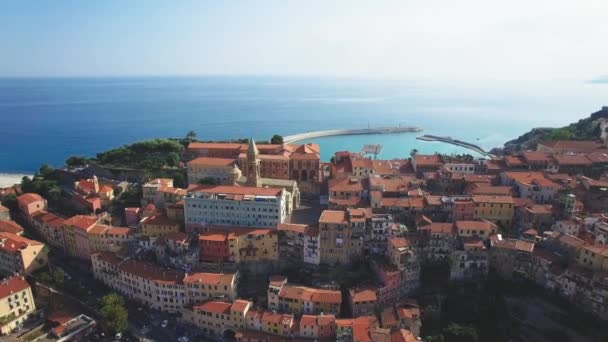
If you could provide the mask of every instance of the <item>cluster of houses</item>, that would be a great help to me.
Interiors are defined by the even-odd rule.
[[[337,151],[330,164],[321,164],[318,145],[257,145],[252,141],[248,144],[192,143],[188,149],[196,158],[187,163],[189,185],[186,189],[174,188],[172,179],[154,179],[142,185],[141,207],[124,209],[125,227],[111,226],[109,216],[101,212],[64,218],[48,211],[45,199],[36,194],[22,194],[17,198],[21,214],[43,242],[23,238],[23,228],[13,222],[0,206],[0,272],[26,275],[46,265],[47,245],[91,264],[95,277],[125,296],[155,309],[180,314],[183,322],[198,328],[212,339],[231,334],[239,341],[260,341],[278,338],[353,341],[413,341],[420,338],[422,309],[413,298],[419,292],[421,268],[444,265],[453,282],[480,282],[492,271],[509,280],[531,282],[554,292],[601,319],[608,319],[608,215],[603,214],[608,208],[608,149],[595,141],[556,141],[539,144],[537,150],[488,159],[413,153],[406,159],[373,160],[355,152]],[[285,270],[302,269],[317,270],[325,265],[339,266],[365,262],[372,271],[367,280],[347,289],[321,285],[312,287],[286,281]],[[327,186],[326,205],[314,222],[297,222],[292,216],[299,207],[301,194],[318,197],[322,187]],[[267,275],[266,301],[255,301],[238,296],[249,284],[241,284],[241,273]],[[110,202],[114,194],[94,177],[74,183],[75,194]],[[154,260],[145,260],[136,256],[138,251],[153,251]]]

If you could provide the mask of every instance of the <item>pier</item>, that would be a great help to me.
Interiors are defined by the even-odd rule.
[[[345,135],[381,134],[388,134],[403,133],[420,132],[423,130],[419,127],[411,126],[397,126],[395,127],[381,127],[373,128],[351,129],[343,129],[327,130],[306,132],[283,137],[283,141],[286,143],[291,143],[302,140],[323,137]]]
[[[437,141],[463,147],[474,151],[486,157],[490,157],[491,158],[495,156],[486,151],[481,147],[475,144],[466,142],[461,140],[450,138],[452,137],[444,137],[432,135],[424,135],[416,138],[419,140],[428,141]]]

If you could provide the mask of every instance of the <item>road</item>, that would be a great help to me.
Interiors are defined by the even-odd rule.
[[[136,302],[125,298],[126,305],[129,315],[129,332],[137,339],[141,341],[177,341],[179,337],[179,333],[185,334],[185,329],[176,325],[176,316],[143,307]],[[61,267],[72,280],[78,282],[89,291],[89,295],[94,296],[97,302],[104,296],[114,292],[103,283],[95,279],[90,270],[90,266],[83,262],[67,257],[52,255],[49,261],[50,267]],[[160,327],[163,320],[169,320],[169,326],[165,328]]]

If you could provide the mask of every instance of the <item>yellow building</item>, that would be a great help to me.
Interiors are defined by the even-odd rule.
[[[10,233],[0,232],[0,273],[7,275],[11,275],[16,273],[25,274],[29,274],[38,269],[47,265],[48,261],[48,252],[43,243],[38,241],[32,240]]]
[[[319,219],[320,240],[320,262],[328,264],[343,263],[349,262],[352,258],[361,254],[363,243],[363,235],[365,231],[366,223],[371,220],[371,210],[361,209],[350,209],[346,210],[327,210],[323,211]]]
[[[473,201],[475,205],[474,219],[483,219],[491,221],[503,227],[510,227],[514,216],[514,201],[512,196],[475,195],[473,197]]]
[[[229,251],[231,260],[236,263],[259,262],[277,262],[279,257],[278,246],[278,231],[271,229],[238,229],[228,234]]]
[[[115,227],[107,225],[97,224],[87,231],[88,240],[91,253],[103,251],[117,252],[129,241],[134,239],[134,233],[132,229],[123,227]]]
[[[585,267],[590,268],[594,270],[601,270],[605,271],[608,270],[608,247],[604,245],[592,245],[590,246],[584,246],[579,253],[577,257],[577,263]]]
[[[10,334],[17,327],[27,320],[29,316],[36,310],[33,295],[30,286],[23,276],[14,276],[9,278],[5,279],[0,282],[0,331],[2,335]]]
[[[140,223],[141,227],[142,234],[146,236],[154,237],[158,237],[165,234],[180,231],[180,226],[179,222],[170,219],[165,215],[153,215],[144,218]]]
[[[214,184],[223,185],[234,185],[242,176],[241,170],[237,167],[237,163],[236,159],[226,158],[215,158],[199,157],[187,163],[188,183],[191,184],[196,184],[201,180],[207,179],[212,180]]]
[[[272,310],[294,313],[315,314],[323,313],[328,314],[339,314],[342,301],[342,296],[340,290],[321,289],[303,286],[289,284],[285,277],[275,277],[271,278],[267,293],[268,308]]]

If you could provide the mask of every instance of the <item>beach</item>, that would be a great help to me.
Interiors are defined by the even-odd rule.
[[[33,175],[19,174],[14,174],[0,173],[0,188],[3,188],[11,186],[15,184],[21,183],[21,181],[22,177],[26,176],[30,176],[31,177]]]

